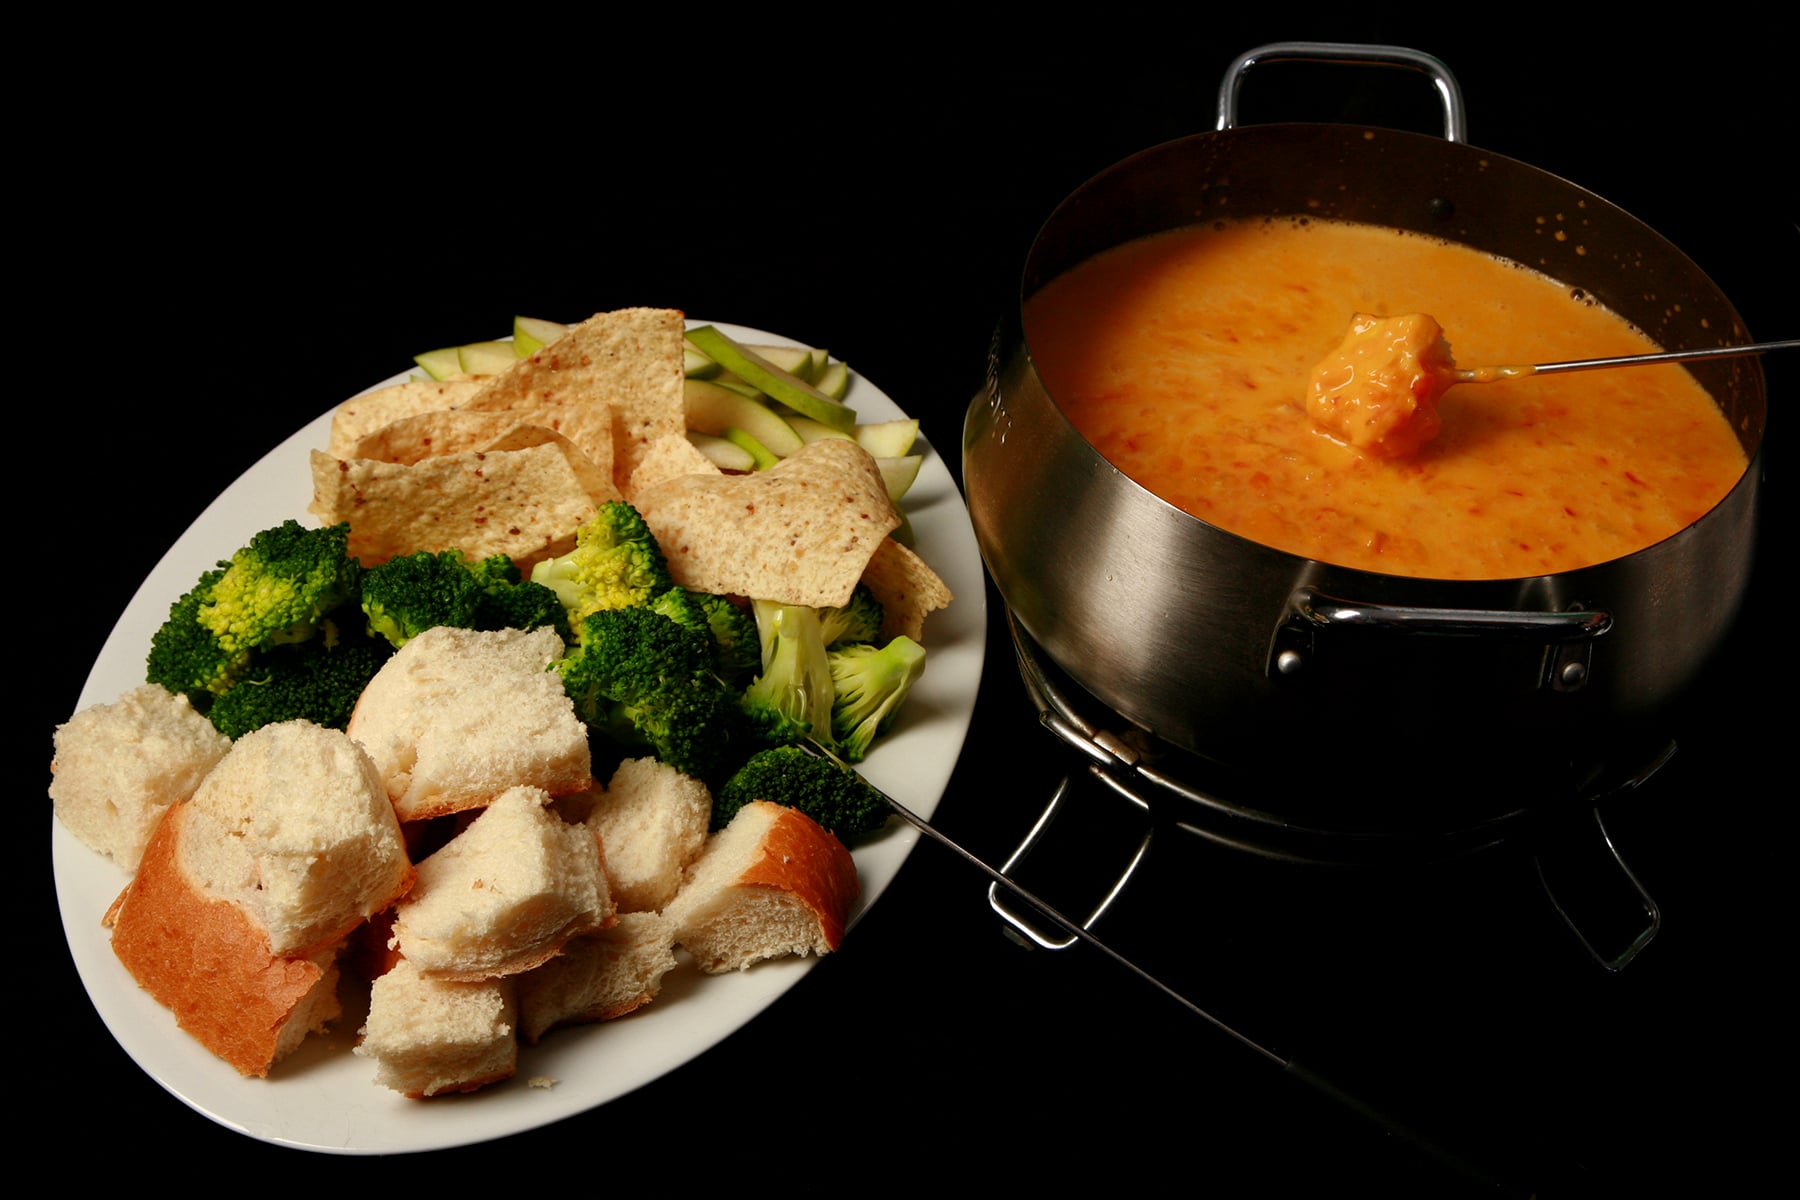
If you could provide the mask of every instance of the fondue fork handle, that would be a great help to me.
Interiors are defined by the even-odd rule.
[[[871,783],[869,785],[903,821],[1018,897],[1072,937],[1083,942],[1244,1047],[1328,1097],[1340,1103],[1443,1166],[1484,1187],[1509,1194],[1528,1195],[1530,1191],[1504,1181],[1352,1093],[1292,1059],[1266,1047],[1204,1009],[1127,956],[1110,946],[1089,928],[1067,916],[1000,869],[996,868]],[[854,770],[829,749],[809,741],[799,743],[808,752],[831,761],[846,770]]]
[[[1787,339],[1768,342],[1569,361],[1522,366],[1458,369],[1456,373],[1460,382],[1484,382],[1497,379],[1570,372],[1603,368],[1754,356],[1774,350],[1800,348],[1800,339]]]

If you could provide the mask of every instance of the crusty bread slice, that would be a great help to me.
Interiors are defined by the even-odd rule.
[[[598,838],[583,825],[565,823],[549,805],[550,797],[540,789],[522,786],[503,791],[463,831],[419,865],[417,885],[395,911],[393,945],[422,972],[444,979],[468,981],[526,971],[555,955],[570,938],[606,927],[615,919],[615,906],[607,883]]]
[[[273,954],[300,957],[340,941],[345,934],[404,894],[415,876],[396,817],[368,755],[343,733],[298,719],[264,727],[241,737],[193,793],[179,859],[184,873],[198,888],[239,905],[267,934]]]
[[[55,730],[50,791],[55,816],[85,845],[108,856],[129,873],[136,870],[156,824],[169,806],[188,797],[230,748],[230,742],[186,698],[149,683],[126,693],[113,703],[94,705],[77,713]]]
[[[760,799],[745,805],[707,844],[678,895],[663,912],[675,926],[675,939],[708,974],[743,969],[764,959],[792,954],[823,954],[840,946],[850,908],[861,893],[853,859],[841,841],[800,811]]]
[[[504,978],[472,982],[457,982],[431,978],[403,958],[372,984],[368,1016],[355,1052],[376,1061],[376,1082],[416,1099],[448,1092],[469,1092],[514,1075],[517,1063],[517,1007],[513,980]]]
[[[190,798],[167,809],[132,881],[107,914],[114,951],[139,984],[174,1013],[179,1025],[244,1074],[263,1076],[310,1032],[338,1015],[336,957],[346,933],[402,895],[414,878],[393,812],[366,756],[345,734],[299,720],[265,727],[238,740]]]
[[[569,941],[559,955],[517,978],[521,1037],[532,1045],[554,1027],[614,1019],[645,1005],[659,994],[663,976],[679,964],[673,951],[672,929],[665,918],[654,912],[621,913],[612,928]]]
[[[114,952],[140,985],[173,1013],[179,1026],[244,1075],[264,1076],[309,1033],[340,1014],[332,949],[302,959],[273,955],[266,933],[239,904],[197,888],[179,862],[191,802],[180,802],[167,810],[143,856],[138,873],[108,913]]]
[[[621,912],[660,911],[678,892],[685,868],[697,858],[706,840],[713,797],[705,785],[653,757],[624,760],[609,779],[603,793],[594,798],[585,823],[601,837],[608,877]]]
[[[383,665],[361,694],[346,731],[370,753],[401,821],[412,821],[480,807],[510,787],[527,784],[559,797],[593,786],[586,727],[579,721],[552,663],[563,655],[564,643],[554,629],[477,631],[440,627],[413,637]]]

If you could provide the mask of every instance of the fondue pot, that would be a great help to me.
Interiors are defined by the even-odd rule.
[[[1283,819],[1346,832],[1470,827],[1543,802],[1629,747],[1653,739],[1731,627],[1749,580],[1766,405],[1762,371],[1753,358],[1715,360],[1690,368],[1731,422],[1750,465],[1716,508],[1673,537],[1616,560],[1556,574],[1505,580],[1448,580],[1387,575],[1310,560],[1225,531],[1175,508],[1119,472],[1074,429],[1037,373],[1017,310],[995,331],[986,385],[967,412],[962,456],[965,495],[985,564],[1018,629],[1076,684],[1167,748],[1275,785]],[[1461,93],[1441,62],[1406,48],[1287,43],[1240,56],[1221,87],[1219,128],[1139,152],[1091,179],[1050,214],[1027,255],[1019,306],[1043,284],[1090,256],[1134,238],[1210,219],[1303,216],[1375,223],[1455,242],[1528,265],[1595,299],[1671,350],[1751,340],[1730,302],[1691,260],[1630,214],[1562,178],[1462,142]],[[1340,124],[1236,125],[1236,94],[1250,67],[1283,56],[1399,65],[1428,73],[1445,104],[1445,138]]]

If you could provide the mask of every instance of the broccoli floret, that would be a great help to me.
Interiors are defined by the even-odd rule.
[[[555,591],[567,611],[569,622],[578,639],[584,619],[593,612],[644,605],[674,585],[663,552],[637,510],[627,503],[616,501],[601,505],[593,517],[578,530],[576,548],[567,554],[537,563],[530,580]]]
[[[748,728],[734,696],[718,679],[713,669],[713,649],[710,636],[643,606],[596,611],[582,622],[575,647],[556,664],[579,717],[589,726],[615,739],[648,746],[660,760],[695,778],[706,779],[745,743]]]
[[[228,690],[250,660],[249,651],[227,651],[198,618],[198,611],[215,584],[225,573],[225,563],[203,574],[195,587],[175,602],[166,621],[153,636],[147,661],[146,682],[159,684],[173,692],[186,695],[198,710],[205,712],[213,694]]]
[[[361,567],[347,552],[348,525],[342,524],[312,531],[292,520],[256,534],[246,546],[202,575],[193,589],[172,604],[169,616],[153,637],[146,665],[146,680],[187,696],[203,712],[213,696],[229,692],[256,652],[275,645],[299,643],[311,638],[323,617],[355,599]]]
[[[258,728],[286,720],[305,719],[336,729],[344,729],[363,689],[394,651],[387,641],[361,633],[354,625],[339,632],[329,617],[321,624],[324,635],[296,645],[278,645],[255,654],[234,687],[214,700],[206,714],[219,731],[234,740]]]
[[[524,579],[518,567],[507,554],[498,553],[466,565],[481,589],[472,625],[477,630],[491,631],[505,629],[530,630],[551,625],[567,642],[573,639],[567,611],[554,591],[546,586]]]
[[[820,608],[819,612],[823,638],[828,648],[845,643],[872,643],[878,638],[883,617],[883,608],[869,587],[859,582],[853,591],[851,598],[844,606]]]
[[[833,689],[827,651],[817,608],[754,600],[752,607],[759,636],[762,671],[743,692],[743,707],[771,742],[797,741],[797,735],[808,736],[828,748],[832,745],[831,720]]]
[[[735,603],[727,597],[702,592],[698,597],[714,638],[721,676],[732,683],[748,680],[759,667],[761,660],[760,638],[754,617],[748,605]]]
[[[650,599],[648,608],[688,628],[711,637],[711,626],[696,594],[676,585]]]
[[[740,686],[748,681],[760,665],[761,649],[757,626],[748,606],[736,603],[724,596],[696,591],[677,586],[655,597],[648,607],[682,624],[708,634],[713,643],[715,667],[720,678],[729,685]]]
[[[473,627],[479,630],[517,629],[529,631],[546,625],[555,628],[566,642],[573,637],[567,612],[556,593],[549,588],[527,580],[489,587],[482,592],[475,613]]]
[[[524,577],[515,562],[505,553],[495,553],[483,559],[471,562],[465,559],[468,569],[484,590],[494,590],[520,584]]]
[[[891,812],[883,796],[855,771],[797,746],[782,746],[756,752],[715,791],[711,827],[720,830],[744,804],[760,799],[798,808],[846,843],[883,825]]]
[[[209,587],[194,612],[195,619],[216,638],[227,655],[277,644],[304,641],[312,636],[317,621],[355,596],[361,570],[358,562],[347,554],[348,523],[311,530],[290,519],[281,525],[258,533],[226,563],[224,572]]]
[[[874,738],[888,730],[911,688],[923,671],[925,659],[924,647],[902,634],[880,648],[866,641],[841,645],[827,651],[834,688],[832,726],[839,756],[850,762],[863,761]]]
[[[395,557],[367,570],[361,587],[361,604],[370,633],[384,638],[397,649],[425,630],[440,626],[471,628],[483,592],[464,555],[455,549],[439,552],[423,551]]]
[[[514,629],[528,630],[551,624],[568,641],[570,634],[566,612],[553,590],[524,580],[509,557],[501,553],[473,563],[457,549],[436,552],[424,551],[396,557],[366,571],[361,586],[361,601],[370,633],[385,637],[396,649],[430,627],[445,626],[483,630]]]

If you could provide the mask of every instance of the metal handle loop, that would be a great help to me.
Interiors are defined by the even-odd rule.
[[[1460,86],[1443,61],[1417,50],[1393,45],[1297,41],[1267,44],[1239,55],[1227,70],[1219,90],[1217,130],[1227,130],[1237,125],[1238,97],[1245,76],[1253,66],[1276,61],[1319,61],[1345,64],[1394,66],[1419,71],[1430,77],[1444,110],[1445,141],[1464,142],[1466,123]]]

